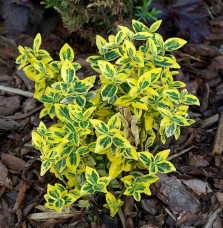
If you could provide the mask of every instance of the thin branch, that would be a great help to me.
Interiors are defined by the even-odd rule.
[[[124,215],[122,211],[121,207],[118,208],[118,213],[122,224],[123,228],[127,228]]]
[[[8,120],[17,120],[24,119],[32,115],[40,110],[45,106],[41,105],[42,106],[38,107],[35,109],[25,114],[18,115],[14,116],[16,115],[4,117],[1,117]]]
[[[62,174],[61,176],[61,174],[58,170],[56,166],[56,165],[53,164],[53,167],[58,175],[59,175],[61,179],[60,179],[68,189],[72,189],[65,180],[63,176]]]
[[[222,210],[221,206],[220,208],[219,206],[213,213],[209,215],[209,217],[208,221],[204,227],[204,228],[208,228],[212,227],[213,223],[217,217],[217,216]]]
[[[178,153],[173,155],[166,159],[170,161],[171,160],[175,158],[180,156],[189,151],[193,148],[195,147],[193,146],[190,147]]]
[[[24,91],[20,89],[9,87],[1,85],[0,86],[0,90],[2,90],[2,91],[10,93],[15,94],[21,95],[27,97],[33,97],[34,93],[33,92],[25,91]]]
[[[158,127],[156,134],[156,144],[152,151],[151,152],[153,155],[155,153],[160,146],[161,145],[161,141],[159,132],[159,128]],[[160,128],[160,120],[158,120],[158,125]]]
[[[177,221],[176,216],[172,214],[168,208],[164,207],[165,211],[172,217],[174,221]]]
[[[145,128],[145,117],[144,116],[145,112],[143,109],[141,119],[141,131],[140,140],[140,144],[139,151],[144,151],[143,140],[143,132]]]
[[[130,5],[129,9],[130,11],[130,15],[129,16],[131,21],[133,18],[133,6],[134,8],[133,0],[131,0],[129,1]]]

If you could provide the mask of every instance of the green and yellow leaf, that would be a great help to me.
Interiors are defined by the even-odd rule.
[[[167,51],[171,51],[176,50],[180,48],[188,42],[184,40],[179,38],[171,38],[167,40],[166,40],[164,44],[165,50]]]
[[[70,60],[68,61],[73,62],[74,58],[74,53],[72,48],[66,43],[61,49],[60,52],[60,59],[63,63],[65,60]]]

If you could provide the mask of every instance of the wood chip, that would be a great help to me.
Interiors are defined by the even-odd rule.
[[[14,113],[20,106],[20,96],[12,96],[8,97],[0,96],[0,116],[6,116]]]
[[[63,211],[60,213],[57,212],[52,210],[52,211],[36,213],[33,213],[29,215],[28,216],[29,219],[37,221],[45,221],[51,219],[59,219],[68,218],[76,216],[79,216],[81,212],[79,211],[73,211],[67,212]]]
[[[188,180],[181,180],[188,188],[192,189],[195,194],[200,196],[201,198],[206,199],[210,198],[210,194],[213,192],[211,188],[209,186],[208,182],[205,182],[198,179],[192,179]]]
[[[223,193],[221,192],[216,192],[215,194],[217,198],[217,199],[219,202],[222,208],[223,208]]]
[[[26,191],[28,187],[28,186],[24,181],[20,181],[20,187],[19,192],[16,199],[16,202],[12,210],[13,211],[15,211],[20,208],[21,205],[26,195]]]
[[[12,187],[12,183],[10,179],[8,177],[8,171],[5,165],[3,165],[0,161],[0,186],[3,186],[11,189]]]
[[[218,125],[217,133],[216,134],[213,148],[212,153],[215,154],[221,154],[221,153],[223,150],[223,139],[222,141],[223,137],[223,111],[222,111],[220,119]]]
[[[180,213],[184,211],[192,213],[196,213],[199,211],[200,203],[196,197],[189,191],[184,186],[180,180],[173,176],[169,177],[165,174],[158,174],[159,178],[159,180],[154,184],[157,188],[157,197],[161,199],[164,203],[168,205],[169,209],[174,213]]]
[[[219,118],[219,114],[216,114],[210,117],[205,120],[204,121],[201,125],[203,129],[204,128],[209,127],[213,125],[214,123],[218,122]]]
[[[26,162],[19,158],[12,155],[6,154],[7,153],[2,153],[1,156],[2,161],[3,161],[8,168],[18,171],[21,171],[24,167],[26,163]]]

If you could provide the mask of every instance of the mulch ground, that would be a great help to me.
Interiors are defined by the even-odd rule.
[[[174,53],[179,63],[182,67],[180,74],[176,76],[176,80],[180,80],[186,83],[188,91],[198,97],[201,103],[200,107],[191,107],[189,113],[190,117],[196,120],[196,123],[189,127],[182,129],[182,134],[177,142],[171,137],[163,147],[171,149],[171,160],[178,171],[167,175],[159,175],[159,181],[151,186],[152,196],[143,195],[141,202],[137,203],[128,197],[125,198],[124,217],[128,228],[142,227],[140,228],[173,227],[187,228],[191,227],[218,228],[223,227],[222,219],[223,215],[223,158],[221,154],[223,147],[223,110],[223,15],[210,20],[211,34],[200,44],[188,43],[185,47]],[[81,210],[80,208],[59,214],[45,208],[43,196],[46,192],[47,184],[54,181],[54,177],[48,173],[45,177],[40,176],[40,153],[34,149],[31,143],[31,130],[38,126],[40,121],[39,114],[42,105],[33,98],[0,91],[0,195],[0,228],[13,227],[27,228],[32,227],[94,227],[121,227],[119,217],[110,218],[108,212],[97,205],[93,205],[89,208]],[[21,45],[32,46],[33,37],[23,34],[15,42],[3,33],[0,37],[0,85],[32,92],[34,89],[34,85],[15,64],[15,59],[18,55],[17,46]],[[84,59],[93,53],[88,53],[89,47],[79,44],[74,36],[70,35],[66,39],[74,49],[76,56],[76,61],[82,65],[82,69],[77,73],[80,78],[91,75],[93,71]],[[43,36],[43,47],[50,52],[52,56],[57,55],[65,39],[58,30],[54,35]],[[45,117],[44,122],[51,122],[49,118]]]

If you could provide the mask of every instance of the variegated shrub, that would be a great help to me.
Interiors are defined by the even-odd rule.
[[[52,172],[59,180],[55,185],[49,185],[45,197],[47,207],[61,212],[63,208],[67,209],[79,200],[78,205],[89,205],[82,199],[88,199],[88,195],[106,194],[106,202],[105,207],[111,210],[111,216],[115,215],[123,203],[122,198],[123,194],[133,196],[135,200],[140,201],[142,192],[150,196],[150,185],[158,180],[157,172],[168,173],[175,170],[173,164],[168,161],[169,149],[157,152],[159,145],[166,143],[166,138],[173,136],[178,140],[181,126],[188,126],[195,121],[188,118],[188,105],[200,105],[198,100],[194,95],[189,95],[183,82],[174,80],[174,76],[180,67],[174,56],[168,53],[181,47],[187,42],[178,38],[170,38],[164,42],[162,37],[156,32],[162,21],[157,21],[148,28],[140,22],[133,20],[132,24],[133,30],[123,26],[119,26],[119,31],[116,36],[110,35],[107,41],[100,36],[96,38],[100,56],[92,56],[87,59],[91,66],[99,75],[100,88],[95,90],[94,85],[96,76],[91,76],[81,80],[76,76],[76,72],[81,66],[74,62],[74,52],[68,44],[64,45],[60,51],[60,61],[54,61],[47,51],[40,49],[41,35],[37,35],[34,41],[33,49],[19,46],[20,55],[16,61],[25,72],[28,78],[35,81],[35,92],[34,97],[43,103],[44,107],[40,114],[40,118],[48,115],[52,118],[57,118],[57,123],[47,128],[42,121],[38,128],[32,132],[33,145],[41,152],[41,176],[48,171]]]

